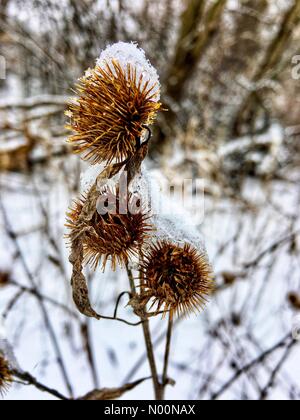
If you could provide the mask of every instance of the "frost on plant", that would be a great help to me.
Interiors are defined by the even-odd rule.
[[[105,69],[108,64],[117,61],[125,72],[129,66],[135,69],[136,75],[135,81],[137,85],[141,79],[142,81],[141,88],[144,88],[145,84],[150,86],[154,86],[153,91],[154,96],[153,98],[157,103],[160,99],[160,83],[158,74],[156,70],[147,59],[143,50],[138,48],[137,44],[133,43],[118,42],[107,48],[101,53],[100,57],[97,61],[98,66]]]

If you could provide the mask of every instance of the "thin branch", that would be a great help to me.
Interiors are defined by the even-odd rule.
[[[165,388],[168,383],[168,372],[169,362],[170,356],[171,342],[173,327],[173,316],[169,313],[168,326],[167,335],[165,352],[164,363],[163,373],[162,382],[162,388],[163,388],[162,392],[164,395]]]
[[[300,234],[300,230],[298,230],[288,235],[275,242],[270,246],[266,249],[253,260],[249,262],[244,264],[244,268],[247,269],[258,265],[263,258],[270,253],[274,252],[275,251],[281,246],[291,242],[294,238]]]
[[[16,287],[19,288],[20,293],[26,293],[30,294],[35,297],[39,300],[43,300],[63,310],[71,316],[76,319],[78,319],[78,315],[70,309],[65,305],[60,303],[53,299],[38,292],[37,289],[28,287],[21,285],[13,280],[11,280],[8,284]]]
[[[283,355],[273,371],[269,380],[267,384],[261,392],[260,400],[266,400],[268,395],[269,390],[274,386],[276,378],[278,375],[282,367],[288,358],[293,348],[297,342],[295,340],[291,340],[290,344],[287,347]]]
[[[59,399],[60,400],[68,400],[70,399],[66,397],[57,391],[46,386],[37,381],[31,374],[24,372],[20,372],[16,370],[12,370],[11,372],[13,376],[27,383],[27,385],[31,385],[43,392],[45,392]]]
[[[61,371],[62,376],[64,380],[69,393],[73,397],[73,391],[66,368],[64,363],[63,358],[54,329],[42,298],[38,296],[37,292],[37,300],[39,304],[46,327],[53,345],[53,347],[57,357],[57,361]],[[37,288],[32,274],[28,266],[17,238],[8,219],[6,210],[3,202],[0,195],[0,206],[4,220],[4,224],[6,231],[7,235],[11,238],[16,248],[17,252],[19,256],[25,272],[31,284],[33,289],[37,291]]]
[[[161,400],[162,398],[161,385],[159,381],[154,352],[151,336],[149,324],[149,320],[145,317],[144,319],[141,318],[144,336],[146,346],[147,354],[148,359],[152,375],[154,389],[155,395],[156,400]],[[131,289],[133,295],[136,295],[136,289],[134,281],[133,273],[132,273],[127,264],[127,272]]]
[[[286,336],[280,341],[275,345],[268,350],[262,353],[259,357],[255,359],[247,365],[238,370],[237,371],[232,377],[232,378],[225,383],[218,391],[212,394],[211,398],[212,400],[216,400],[236,382],[240,377],[241,376],[257,365],[258,365],[264,361],[267,357],[279,349],[285,346],[285,345],[287,341],[292,336],[289,334]]]
[[[147,354],[143,353],[132,368],[130,370],[126,376],[124,380],[124,382],[128,382],[131,380],[142,365],[146,358]],[[154,349],[164,340],[166,333],[164,330],[160,335],[153,340],[153,345]],[[179,317],[174,323],[174,328],[179,324],[183,317]]]
[[[92,344],[92,340],[90,328],[90,320],[88,317],[85,321],[85,323],[81,325],[81,332],[83,339],[84,343],[84,347],[87,354],[87,359],[89,364],[92,377],[94,386],[95,388],[99,388],[99,380],[96,361],[95,360]]]
[[[114,313],[114,318],[117,318],[117,316],[119,305],[123,296],[128,295],[129,295],[130,298],[132,293],[124,291],[126,292],[123,292],[119,295],[117,300],[116,303]]]

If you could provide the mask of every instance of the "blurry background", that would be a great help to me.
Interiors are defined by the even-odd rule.
[[[300,349],[298,341],[300,325],[300,254],[299,250],[300,156],[300,49],[300,1],[278,0],[50,0],[0,0],[0,308],[3,334],[11,342],[20,365],[51,387],[80,396],[97,386],[116,386],[149,374],[140,328],[112,321],[91,321],[78,316],[70,296],[70,269],[63,236],[65,211],[80,189],[80,173],[86,166],[72,152],[66,142],[64,108],[76,80],[88,67],[92,67],[102,48],[118,40],[137,41],[161,76],[163,106],[169,110],[161,113],[154,133],[148,167],[152,175],[179,185],[184,178],[203,178],[205,186],[205,220],[197,226],[205,237],[216,275],[217,289],[207,310],[203,314],[176,323],[170,374],[177,382],[177,386],[168,388],[167,399],[300,399]],[[100,313],[112,315],[116,296],[128,286],[123,273],[98,273],[89,275],[94,304]],[[43,399],[49,397],[32,388],[15,385],[6,399]],[[162,363],[165,322],[158,319],[152,322],[158,362]],[[125,396],[136,399],[152,398],[151,383],[145,383]],[[121,311],[121,315],[133,323],[135,319],[128,308]]]

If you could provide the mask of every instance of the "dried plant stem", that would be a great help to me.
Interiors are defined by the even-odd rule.
[[[59,367],[67,389],[71,397],[73,397],[73,391],[70,379],[68,375],[67,371],[60,346],[57,338],[55,332],[53,325],[51,321],[44,301],[42,297],[38,294],[37,289],[34,278],[29,268],[18,241],[17,235],[15,233],[8,218],[5,206],[0,195],[0,209],[2,210],[2,214],[7,235],[10,237],[14,244],[19,257],[21,261],[22,265],[30,283],[31,287],[37,292],[36,295],[44,322],[53,346],[54,351],[56,355],[57,362]]]
[[[91,331],[90,320],[88,317],[83,324],[81,326],[81,331],[83,339],[85,351],[86,351],[87,357],[93,381],[95,388],[99,388],[99,378],[94,354],[93,350],[92,341]]]
[[[145,359],[145,353],[141,355],[141,356],[125,377],[126,378],[122,381],[125,383],[130,382],[142,365]],[[156,338],[153,339],[153,344],[154,350],[165,338],[165,333],[163,330],[163,332],[159,334]],[[173,324],[173,329],[179,324],[183,317],[183,316],[177,318]]]
[[[149,363],[151,371],[154,389],[155,397],[156,400],[162,400],[163,398],[162,391],[162,387],[159,381],[153,346],[151,336],[148,318],[147,320],[146,316],[143,320],[141,317],[143,330],[147,353],[147,356]],[[127,265],[127,272],[132,293],[134,296],[136,293],[136,289],[133,274]]]
[[[162,394],[164,395],[166,385],[168,384],[168,370],[170,354],[173,325],[173,318],[171,314],[169,314],[168,323],[168,324],[165,353],[164,362],[163,374],[162,385]]]
[[[151,370],[156,400],[162,400],[163,398],[162,392],[162,388],[158,378],[157,369],[154,355],[154,351],[152,343],[150,329],[148,320],[145,320],[142,325],[143,326],[143,330],[145,341],[149,363]]]
[[[10,373],[12,373],[14,377],[19,379],[25,382],[29,385],[31,385],[43,392],[45,392],[59,399],[60,400],[69,400],[69,399],[61,394],[57,391],[46,386],[38,382],[31,374],[24,372],[20,372],[16,370],[14,370]]]
[[[136,288],[135,286],[133,274],[131,270],[128,265],[126,267],[129,281],[130,285],[131,292],[134,294],[136,294]]]

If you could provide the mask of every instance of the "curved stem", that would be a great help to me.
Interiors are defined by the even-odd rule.
[[[162,383],[162,394],[164,395],[165,388],[168,383],[168,372],[170,353],[171,343],[173,327],[173,317],[171,313],[169,315],[168,325],[167,336],[165,353],[164,362],[163,376]]]
[[[154,352],[151,335],[148,318],[144,317],[146,318],[141,318],[143,330],[147,353],[147,357],[149,362],[153,382],[155,397],[156,400],[162,400],[162,387],[159,381]],[[132,272],[127,265],[127,272],[132,293],[136,296],[136,289]]]

